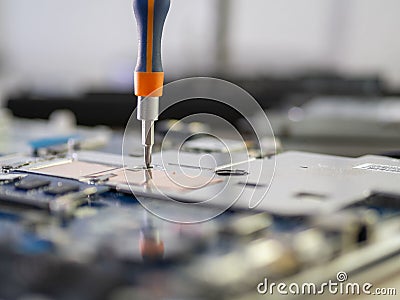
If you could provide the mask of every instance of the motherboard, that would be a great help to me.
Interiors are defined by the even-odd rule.
[[[152,170],[141,168],[142,158],[90,151],[75,151],[64,153],[39,155],[13,154],[0,157],[0,273],[0,298],[6,299],[261,299],[268,294],[269,299],[281,298],[282,294],[267,288],[267,280],[291,287],[312,282],[316,290],[288,292],[292,298],[307,298],[323,294],[326,298],[330,292],[322,287],[328,282],[345,283],[340,274],[349,282],[367,282],[379,287],[386,278],[396,275],[400,251],[399,216],[400,188],[398,184],[400,161],[382,156],[367,156],[352,158],[297,152],[288,152],[260,157],[250,156],[246,153],[196,152],[187,149],[178,153],[171,151],[156,153]],[[342,291],[342,297],[356,294]]]

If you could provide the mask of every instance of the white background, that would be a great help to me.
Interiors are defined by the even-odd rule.
[[[236,74],[250,75],[294,72],[304,69],[330,68],[353,74],[379,74],[392,85],[400,85],[400,1],[396,0],[230,0],[231,12],[227,42],[229,51],[224,71]],[[130,88],[136,57],[136,28],[130,0],[0,0],[0,60],[4,78],[14,78],[21,84],[38,88],[72,92],[92,86],[105,86]],[[186,75],[206,75],[217,71],[215,26],[218,16],[216,12],[216,0],[172,0],[172,6],[165,28],[163,54],[165,72],[174,78]]]

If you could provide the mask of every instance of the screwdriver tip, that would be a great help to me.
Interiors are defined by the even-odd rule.
[[[152,146],[150,145],[145,145],[144,150],[144,155],[146,168],[150,168],[151,167],[152,159]]]

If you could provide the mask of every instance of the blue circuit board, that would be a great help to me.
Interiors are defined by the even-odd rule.
[[[157,280],[160,284],[158,292],[173,297],[177,295],[194,292],[197,297],[183,299],[219,299],[220,295],[213,290],[203,289],[202,284],[188,288],[194,279],[188,276],[199,261],[209,265],[218,257],[229,257],[233,253],[239,257],[246,255],[247,247],[254,243],[271,238],[278,238],[284,247],[293,247],[293,237],[317,226],[306,216],[291,217],[229,209],[210,221],[197,224],[179,224],[164,220],[145,209],[133,194],[119,192],[101,184],[94,184],[66,178],[31,173],[27,171],[11,171],[0,174],[0,272],[16,272],[16,266],[34,261],[40,265],[23,284],[12,276],[0,283],[0,297],[7,299],[16,299],[28,293],[38,293],[57,299],[111,299],[114,292],[131,285],[132,295],[142,295],[141,289],[152,290],[148,285],[151,280]],[[400,207],[384,205],[366,200],[358,205],[357,210],[375,211],[378,220],[387,220],[400,214]],[[98,190],[83,198],[77,196],[78,204],[69,214],[62,214],[52,209],[52,204],[63,199],[74,201],[74,197],[94,187]],[[332,243],[333,255],[340,255],[341,226],[337,226],[331,232],[329,225],[321,228],[326,231],[325,242]],[[153,204],[170,211],[180,213],[179,209],[162,200],[149,199]],[[197,207],[184,211],[195,216],[214,210],[209,207]],[[170,291],[170,286],[176,284],[176,280],[184,282],[177,290]],[[57,277],[50,271],[43,273],[46,268],[58,268]],[[78,281],[85,281],[89,288],[81,287]],[[38,272],[46,279],[36,278]]]

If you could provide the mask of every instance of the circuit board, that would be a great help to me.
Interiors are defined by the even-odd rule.
[[[378,284],[383,277],[392,276],[390,272],[372,272],[375,268],[396,260],[400,250],[399,222],[397,217],[400,212],[399,161],[384,157],[368,156],[354,159],[296,152],[290,152],[263,158],[247,158],[240,155],[229,159],[223,154],[208,154],[213,160],[201,160],[202,153],[181,153],[179,161],[174,159],[174,153],[156,154],[152,178],[156,187],[146,185],[144,170],[138,167],[143,159],[95,152],[78,151],[73,153],[38,157],[18,155],[0,157],[0,273],[0,297],[5,299],[115,299],[256,299],[265,297],[256,289],[264,279],[286,282],[313,282],[317,284],[333,279],[342,271],[353,278]],[[250,195],[261,199],[249,207]],[[295,298],[310,298],[310,295],[291,295]],[[280,298],[276,292],[270,299]],[[208,202],[211,195],[219,196]],[[186,182],[183,177],[193,178]]]

